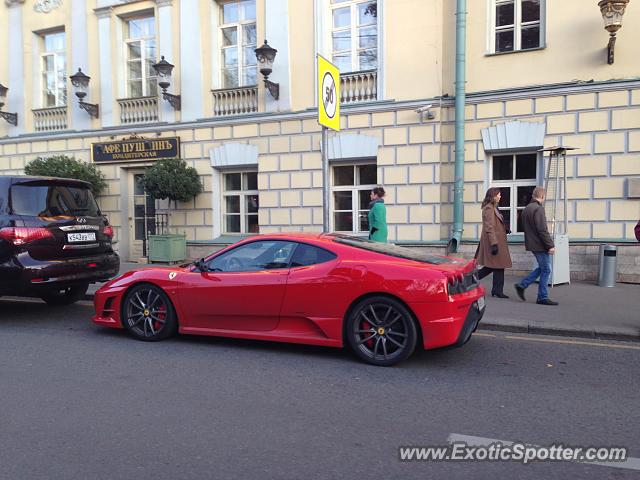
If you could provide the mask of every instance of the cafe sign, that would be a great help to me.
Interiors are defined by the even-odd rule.
[[[176,137],[164,138],[149,139],[139,138],[103,143],[92,143],[92,160],[96,163],[111,162],[134,161],[146,161],[164,158],[174,158],[179,156],[180,146],[180,139]]]

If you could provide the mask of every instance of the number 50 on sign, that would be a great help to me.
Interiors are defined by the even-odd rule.
[[[340,131],[340,74],[338,68],[320,55],[317,56],[318,86],[318,120],[319,124],[337,131]]]

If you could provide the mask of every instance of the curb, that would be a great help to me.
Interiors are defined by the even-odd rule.
[[[481,321],[478,326],[478,330],[493,331],[498,331],[510,333],[521,333],[535,335],[558,336],[593,339],[627,341],[640,342],[640,332],[628,332],[609,330],[599,330],[550,326],[534,325],[522,325],[491,323],[485,323]]]

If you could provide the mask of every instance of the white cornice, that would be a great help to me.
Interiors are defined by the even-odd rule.
[[[93,130],[52,132],[23,134],[19,136],[0,138],[0,144],[42,140],[85,137],[89,135],[118,135],[134,133],[146,134],[144,133],[171,132],[180,129],[227,126],[289,120],[317,119],[317,109],[310,108],[305,110],[293,112],[261,113],[228,117],[219,117],[204,118],[188,122],[165,123],[161,122],[146,124],[117,126]],[[528,89],[520,89],[509,94],[505,91],[474,93],[482,98],[472,99],[467,96],[466,105],[488,101],[509,100],[519,97],[526,98],[536,98],[562,94],[574,94],[640,88],[640,80],[628,80],[583,84],[578,84],[574,86],[555,86],[551,85],[545,89],[532,88]],[[390,100],[359,104],[341,107],[341,112],[345,114],[378,113],[417,108],[432,102],[437,107],[453,108],[454,102],[454,97],[442,98],[429,98],[406,101],[396,101]],[[427,124],[452,122],[436,122],[427,122]]]
[[[100,7],[93,10],[95,14],[98,19],[105,18],[109,18],[111,17],[113,12],[113,8],[109,6],[105,6],[107,7]]]

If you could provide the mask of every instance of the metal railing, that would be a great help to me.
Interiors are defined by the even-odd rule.
[[[146,97],[130,98],[117,100],[120,106],[120,120],[121,124],[129,124],[142,123],[157,122],[159,118],[158,113],[158,96],[148,96]]]
[[[148,248],[149,236],[154,235],[163,235],[169,232],[169,218],[168,213],[152,213],[144,216],[144,227],[145,233],[143,239],[143,256],[148,257]]]
[[[213,90],[213,107],[215,116],[235,115],[258,112],[258,86],[250,86],[248,87],[241,87],[225,89]]]
[[[340,77],[341,83],[340,87],[341,91],[341,104],[348,104],[362,102],[373,101],[377,99],[377,70],[371,70],[341,74]]]
[[[45,131],[66,130],[68,125],[67,116],[67,106],[60,106],[58,107],[51,107],[32,110],[34,117],[34,130],[40,132]]]

